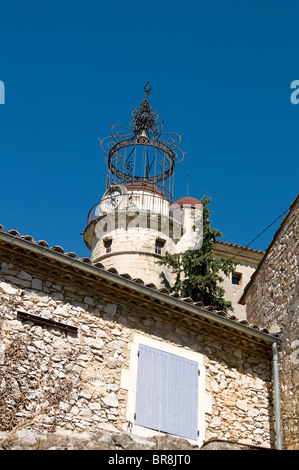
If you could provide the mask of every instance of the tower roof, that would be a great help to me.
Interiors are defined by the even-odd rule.
[[[196,206],[194,205],[201,204],[201,201],[193,197],[188,196],[184,196],[186,197],[183,197],[174,202],[174,204],[176,204],[180,206],[187,205]]]
[[[127,183],[124,185],[129,191],[132,190],[141,190],[157,194],[161,196],[162,197],[166,198],[166,196],[163,192],[162,190],[152,184],[148,183],[144,181],[141,181],[137,182]]]

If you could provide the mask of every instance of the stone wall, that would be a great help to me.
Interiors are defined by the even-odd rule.
[[[232,303],[233,311],[234,315],[241,319],[246,319],[246,306],[238,303],[244,290],[244,288],[248,283],[252,275],[256,269],[256,265],[248,263],[242,262],[244,263],[239,262],[235,268],[235,272],[241,275],[240,285],[236,285],[232,283],[232,274],[227,276],[222,272],[220,272],[220,276],[222,277],[223,281],[220,285],[225,291],[224,298]]]
[[[289,449],[299,449],[298,439],[299,431],[299,342],[298,271],[298,228],[299,200],[297,199],[291,207],[291,209],[269,247],[265,257],[254,277],[246,297],[246,307],[248,321],[281,332],[282,342],[280,352],[281,411],[282,415],[282,434],[284,446]]]
[[[40,277],[2,261],[0,275],[0,311],[1,327],[0,350],[0,432],[24,428],[46,433],[67,431],[96,433],[106,431],[116,433],[129,431],[126,417],[127,391],[121,387],[121,370],[128,369],[132,335],[136,332],[185,349],[203,354],[206,370],[206,392],[212,396],[212,412],[206,415],[206,426],[205,439],[223,439],[266,447],[273,446],[273,417],[271,381],[271,361],[237,349],[228,344],[222,344],[214,339],[187,330],[143,312],[114,304],[108,293],[103,297],[58,281]],[[78,328],[77,332],[65,330],[56,326],[42,325],[17,317],[17,311],[24,312]]]
[[[78,433],[67,431],[63,431],[51,433],[42,432],[42,433],[29,430],[17,430],[13,432],[0,432],[0,449],[7,450],[100,450],[113,451],[104,454],[107,462],[110,457],[115,457],[115,452],[122,451],[174,451],[174,457],[178,451],[185,451],[177,454],[188,458],[181,462],[189,463],[188,455],[196,457],[194,451],[203,450],[267,450],[258,446],[252,446],[224,440],[210,440],[200,447],[193,445],[185,439],[179,438],[175,436],[166,435],[162,435],[149,438],[141,438],[130,433],[125,432],[117,433],[103,431],[95,433],[82,432]],[[127,463],[132,465],[135,462],[130,458]],[[104,456],[102,453],[101,464],[105,463]],[[168,461],[173,465],[176,466],[171,460]],[[121,460],[120,464],[126,463]]]
[[[235,273],[240,274],[240,283],[237,285],[232,283],[232,274],[226,276],[223,272],[220,273],[223,280],[221,284],[225,291],[224,297],[227,301],[231,301],[234,309],[234,315],[241,319],[246,319],[246,306],[239,303],[239,301],[243,293],[246,286],[263,258],[264,252],[243,247],[231,243],[217,242],[213,249],[216,256],[232,259],[236,262]]]

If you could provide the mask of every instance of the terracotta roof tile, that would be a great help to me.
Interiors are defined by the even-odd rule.
[[[184,205],[189,205],[194,206],[202,203],[201,202],[201,201],[193,197],[186,196],[184,197],[183,197],[174,202],[174,203],[172,204],[181,206]]]
[[[46,241],[42,240],[39,241],[35,243],[37,243],[37,244],[48,248],[49,246],[49,245]],[[34,242],[33,238],[32,241]]]
[[[242,246],[238,244],[235,244],[230,242],[218,241],[217,244],[226,245],[224,246],[229,246],[244,250],[244,249],[249,250],[256,253],[264,254],[264,251],[259,250]]]

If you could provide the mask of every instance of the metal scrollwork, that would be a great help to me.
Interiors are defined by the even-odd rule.
[[[171,182],[169,182],[169,188],[166,188],[166,180],[173,177],[174,168],[176,163],[183,160],[185,154],[179,147],[183,136],[173,133],[162,133],[163,123],[158,123],[158,116],[156,111],[152,109],[147,98],[152,90],[147,88],[148,82],[146,82],[145,91],[145,98],[132,114],[133,120],[129,127],[117,125],[110,125],[111,129],[111,135],[100,141],[101,148],[106,155],[106,161],[108,168],[107,186],[113,183],[146,182],[158,186],[172,201],[172,195]],[[166,135],[164,140],[160,137]]]

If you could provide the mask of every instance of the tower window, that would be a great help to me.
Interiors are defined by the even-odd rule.
[[[163,250],[164,244],[165,242],[162,240],[157,239],[155,243],[155,253],[159,255],[162,255],[163,254]]]
[[[112,243],[112,239],[108,239],[110,240],[105,240],[104,242],[104,246],[106,250],[106,253],[110,253],[111,251]]]
[[[232,284],[237,285],[241,285],[241,281],[242,275],[239,273],[236,273],[232,274]]]

